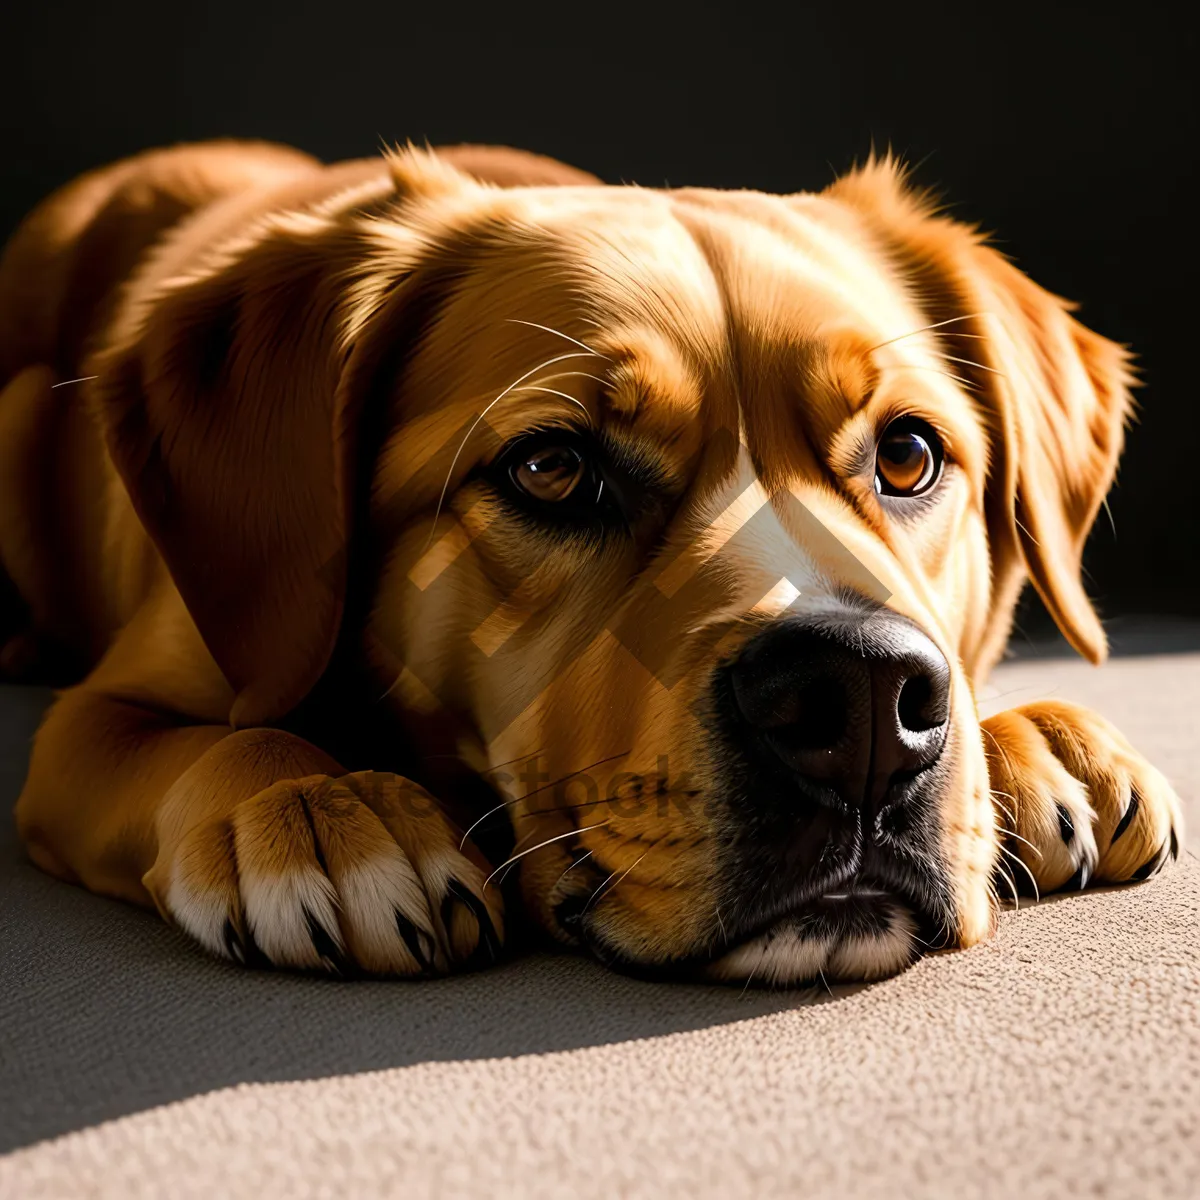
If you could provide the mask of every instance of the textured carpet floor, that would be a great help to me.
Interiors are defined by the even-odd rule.
[[[1140,887],[1074,896],[1004,915],[997,938],[974,951],[936,956],[881,984],[804,995],[637,983],[568,957],[534,957],[479,976],[430,984],[345,984],[241,973],[196,955],[151,917],[50,881],[20,861],[7,820],[0,835],[0,1151],[0,1195],[153,1197],[393,1195],[984,1196],[1194,1196],[1200,1193],[1200,823],[1200,654],[1119,658],[1098,672],[1070,659],[1023,660],[1000,668],[982,706],[987,713],[1046,694],[1085,701],[1109,715],[1174,781],[1190,811],[1189,850],[1175,869]],[[0,694],[0,799],[6,810],[23,777],[25,746],[45,697],[12,690]]]

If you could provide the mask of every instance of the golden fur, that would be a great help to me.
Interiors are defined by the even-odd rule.
[[[476,960],[503,935],[502,873],[463,835],[497,800],[511,818],[521,901],[535,925],[570,941],[555,913],[566,898],[583,896],[589,947],[638,967],[697,961],[718,978],[873,977],[908,962],[916,934],[899,918],[890,939],[811,946],[792,930],[727,947],[720,908],[726,828],[708,800],[718,783],[703,716],[711,671],[781,612],[820,613],[848,589],[916,622],[951,664],[952,777],[939,796],[938,831],[953,904],[947,940],[965,947],[989,936],[1001,886],[1124,881],[1160,864],[1179,837],[1180,807],[1166,782],[1099,716],[1062,704],[1034,705],[979,724],[973,692],[1001,653],[1027,577],[1077,651],[1099,662],[1106,639],[1079,580],[1082,545],[1115,472],[1130,400],[1128,359],[962,225],[935,213],[889,160],[873,160],[817,196],[605,187],[582,172],[514,151],[461,147],[328,167],[280,146],[217,143],[149,153],[81,178],[44,202],[12,239],[0,269],[0,559],[16,595],[1,664],[14,673],[47,647],[85,673],[57,699],[39,733],[16,817],[30,856],[55,875],[159,910],[209,949],[246,961],[414,975]],[[494,500],[478,469],[523,431],[581,421],[655,466],[655,512],[627,537],[549,544]],[[909,413],[938,431],[951,465],[936,503],[900,522],[878,503],[857,462],[889,420]],[[341,759],[331,730],[352,706],[408,740],[425,791],[395,772],[388,733]],[[491,783],[493,802],[462,800],[469,775]]]

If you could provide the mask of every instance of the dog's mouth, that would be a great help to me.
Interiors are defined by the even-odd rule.
[[[722,924],[713,944],[694,956],[663,963],[637,961],[606,941],[586,917],[569,904],[560,906],[559,916],[565,927],[607,966],[642,978],[709,980],[760,987],[795,986],[842,981],[873,981],[901,972],[927,952],[946,948],[948,926],[914,896],[873,879],[856,879],[824,891],[748,926]]]

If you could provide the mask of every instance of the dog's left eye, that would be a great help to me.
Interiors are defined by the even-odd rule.
[[[905,417],[892,422],[885,431],[878,445],[876,461],[875,488],[879,494],[900,497],[915,497],[928,491],[940,478],[944,456],[942,444],[936,433],[927,423],[914,418]]]
[[[619,528],[628,530],[652,509],[656,476],[645,465],[621,456],[620,452],[588,432],[559,429],[546,429],[522,435],[509,444],[484,472],[484,478],[514,510],[537,521],[540,527],[570,533],[585,531],[593,533]]]
[[[596,515],[597,503],[603,495],[603,476],[598,451],[585,436],[559,430],[547,430],[526,435],[511,443],[489,471],[493,483],[515,503],[529,512],[550,518],[576,521]]]
[[[555,503],[566,499],[573,494],[586,475],[588,466],[578,447],[567,445],[552,445],[534,450],[526,455],[518,455],[510,468],[510,476],[514,484],[529,497],[544,502]]]

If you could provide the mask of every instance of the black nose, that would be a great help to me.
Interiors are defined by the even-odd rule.
[[[842,810],[881,805],[891,785],[910,779],[938,760],[945,745],[949,719],[950,671],[944,655],[911,620],[885,610],[813,620],[785,620],[751,639],[731,668],[732,688],[739,713],[754,735],[795,777],[804,791],[823,803]]]

